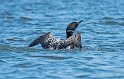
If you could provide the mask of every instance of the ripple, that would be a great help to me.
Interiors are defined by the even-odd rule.
[[[95,72],[93,67],[78,67],[74,69],[79,70],[80,70],[86,73],[86,74],[89,73],[90,74]]]
[[[10,19],[14,19],[14,17],[13,17],[11,12],[7,11],[5,11],[0,14],[0,18],[4,19],[4,22],[6,19],[6,21]]]
[[[0,63],[8,63],[6,61],[2,60],[0,60]]]
[[[26,41],[22,38],[15,37],[11,38],[7,38],[6,40],[11,41]]]
[[[40,79],[40,77],[20,77],[17,79]]]
[[[56,56],[31,56],[29,57],[34,57],[39,58],[37,57],[45,58],[53,60],[63,60],[70,59],[72,57],[68,57]]]
[[[20,19],[24,21],[33,20],[30,18],[25,16],[21,16]]]
[[[100,20],[114,20],[114,18],[112,17],[105,17]]]
[[[120,23],[116,21],[113,20],[115,19],[111,19],[109,18],[110,19],[106,18],[108,19],[103,19],[99,21],[100,24],[107,25],[120,25]]]
[[[107,21],[103,23],[106,25],[119,25],[119,22],[113,21]]]
[[[114,79],[123,79],[124,77],[122,74],[121,76],[117,76],[105,77],[103,78],[108,78],[111,79],[109,78]]]
[[[40,64],[35,64],[31,63],[27,62],[29,63],[20,63],[13,66],[12,67],[25,68],[31,68],[36,67],[42,65]]]
[[[48,75],[45,77],[50,78],[57,79],[61,78],[61,77],[53,75]]]
[[[26,47],[16,47],[5,45],[4,45],[0,46],[0,48],[1,52],[5,52],[3,51],[9,52],[13,52],[11,51],[16,52],[40,52],[41,50],[41,49],[30,48]],[[47,50],[43,50],[42,51],[46,51]]]
[[[101,24],[106,25],[117,25],[124,26],[124,19],[123,21],[124,18],[117,18],[109,17],[105,17],[99,20],[100,25]]]
[[[78,75],[74,77],[76,78],[89,78],[90,75],[86,74],[82,75]]]
[[[119,24],[120,26],[124,26],[124,22],[123,22]]]
[[[0,75],[4,75],[8,74],[8,75],[17,73],[19,71],[9,70],[11,71],[7,70],[9,71],[1,72]]]
[[[81,57],[84,58],[84,59],[89,61],[95,59],[92,57]]]

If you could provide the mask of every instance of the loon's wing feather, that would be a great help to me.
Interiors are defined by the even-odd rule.
[[[30,43],[28,47],[32,47],[38,44],[40,44],[46,40],[51,36],[51,32],[49,32],[44,35],[42,35],[40,36],[31,43]]]
[[[74,45],[75,46],[78,48],[82,48],[81,35],[81,33],[79,32],[75,34],[75,38]]]
[[[35,39],[32,43],[30,43],[28,47],[32,47],[40,43],[40,39],[41,40],[43,39],[39,37],[40,38]]]
[[[78,48],[82,48],[81,37],[81,33],[77,32],[79,33],[77,33],[73,35],[67,39],[66,39],[65,43],[66,41],[66,46],[70,46],[70,49],[72,49],[76,47]]]

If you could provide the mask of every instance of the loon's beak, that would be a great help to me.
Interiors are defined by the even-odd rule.
[[[77,23],[79,24],[84,20],[81,20]]]

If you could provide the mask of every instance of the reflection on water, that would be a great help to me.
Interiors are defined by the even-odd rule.
[[[74,0],[76,1],[68,0],[62,0],[60,1],[52,0],[52,2],[48,0],[42,1],[44,0],[19,0],[21,1],[13,0],[0,0],[0,57],[0,79],[42,79],[40,78],[46,79],[50,78],[57,79],[69,78],[74,79],[83,79],[81,78],[88,79],[123,79],[124,77],[123,72],[124,74],[124,52],[123,54],[124,48],[124,40],[123,42],[124,36],[124,5],[123,7],[124,1],[122,0],[92,0],[93,1],[87,0]],[[65,29],[68,24],[73,21],[78,21],[82,19],[85,21],[78,27],[76,31],[82,32],[82,39],[83,49],[65,50],[46,50],[42,49],[40,45],[33,48],[27,48],[28,44],[32,42],[35,38],[49,31],[53,33],[55,37],[65,39]]]

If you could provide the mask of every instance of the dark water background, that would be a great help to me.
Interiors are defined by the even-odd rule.
[[[124,79],[124,0],[0,0],[0,79],[70,79]],[[51,31],[56,37],[61,38],[65,38],[65,29],[68,24],[73,21],[78,21],[82,19],[85,21],[80,25],[76,31],[80,31],[82,34],[82,41],[84,49],[82,50],[43,50],[38,46],[31,48],[27,48],[28,44],[32,42],[35,38],[49,31]]]

